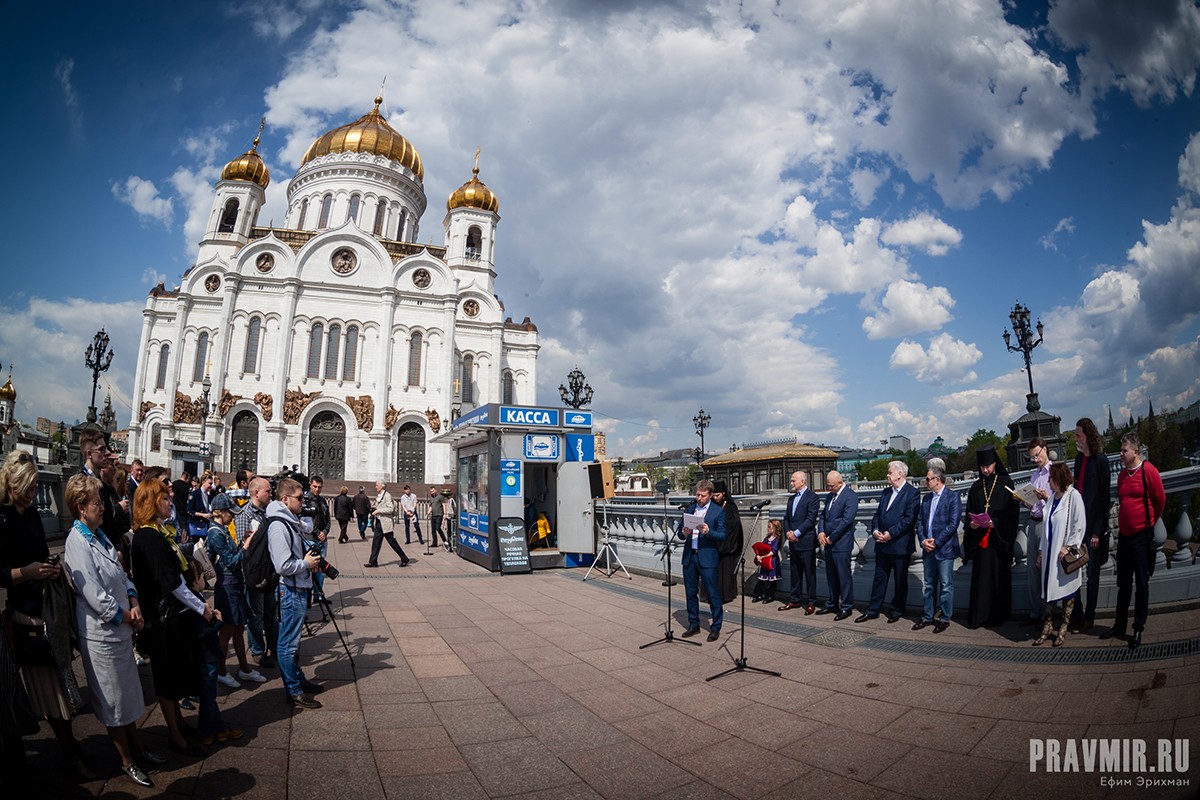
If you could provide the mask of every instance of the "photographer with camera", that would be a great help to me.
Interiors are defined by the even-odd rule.
[[[309,482],[310,495],[309,504],[313,513],[313,530],[305,542],[306,550],[318,553],[323,562],[327,554],[327,538],[331,528],[331,518],[327,499],[321,495],[323,484],[323,477],[314,475]],[[314,601],[323,598],[323,583],[325,575],[322,570],[313,574],[313,587]]]
[[[246,591],[249,608],[249,620],[246,631],[251,654],[261,667],[270,667],[275,665],[273,654],[277,652],[278,622],[276,611],[276,589],[274,585],[259,590],[246,583]],[[249,484],[249,502],[235,517],[236,541],[245,542],[253,534],[265,526],[266,510],[271,500],[272,490],[269,480],[260,476],[252,479]]]
[[[308,604],[308,594],[312,586],[312,573],[321,565],[322,557],[306,548],[301,530],[300,513],[304,504],[304,493],[301,483],[291,478],[282,478],[277,482],[276,493],[278,499],[268,505],[266,514],[268,543],[272,564],[280,577],[279,584],[280,617],[277,652],[279,667],[288,701],[293,706],[304,708],[320,708],[321,704],[309,695],[323,691],[323,687],[307,680],[299,666],[297,652]]]

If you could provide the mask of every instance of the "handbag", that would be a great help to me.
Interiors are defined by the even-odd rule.
[[[1060,557],[1060,563],[1065,574],[1070,575],[1076,572],[1088,563],[1089,559],[1088,548],[1083,544],[1076,546],[1067,546],[1067,553]],[[1069,533],[1071,519],[1070,514],[1072,506],[1068,505],[1067,530]]]
[[[6,619],[15,662],[20,667],[56,666],[52,650],[45,631],[45,623],[31,624],[18,622],[6,614]]]

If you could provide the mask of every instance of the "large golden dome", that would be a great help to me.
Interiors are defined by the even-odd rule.
[[[400,163],[409,169],[423,182],[423,166],[419,154],[409,141],[389,125],[378,111],[383,97],[377,96],[372,110],[356,121],[328,132],[314,141],[302,158],[301,166],[317,158],[331,153],[344,152],[353,152],[377,154]]]
[[[16,391],[12,383],[10,375],[7,381],[0,389],[0,400],[15,401],[16,395]]]
[[[261,124],[258,134],[253,141],[251,150],[228,163],[221,172],[221,180],[242,180],[256,183],[265,189],[269,182],[269,172],[262,159],[257,153],[257,147],[259,143],[262,130]]]
[[[478,178],[479,171],[478,162],[479,153],[477,149],[475,166],[473,172],[472,178],[461,186],[450,195],[447,202],[447,212],[457,208],[470,207],[498,214],[498,196]]]

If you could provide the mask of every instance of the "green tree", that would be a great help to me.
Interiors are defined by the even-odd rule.
[[[1000,461],[1007,467],[1007,450],[1005,446],[1006,438],[1002,437],[993,430],[980,428],[966,440],[966,446],[953,465],[947,465],[952,472],[974,471],[978,468],[976,456],[977,450],[987,445],[995,446]]]
[[[863,481],[880,481],[885,479],[889,458],[881,458],[866,463],[859,466],[859,478]]]

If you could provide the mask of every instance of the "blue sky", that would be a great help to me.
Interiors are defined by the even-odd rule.
[[[10,123],[2,131],[14,195],[0,229],[8,241],[28,243],[5,261],[0,301],[0,363],[14,365],[19,417],[81,418],[90,388],[82,351],[98,326],[107,325],[118,353],[106,382],[126,422],[145,294],[157,279],[173,285],[190,263],[221,166],[247,149],[264,114],[263,153],[272,175],[264,221],[282,218],[287,183],[311,139],[366,112],[386,74],[384,111],[423,155],[429,201],[420,239],[440,243],[444,198],[470,175],[475,147],[482,147],[481,177],[500,197],[497,289],[512,317],[531,316],[541,331],[539,399],[549,404],[574,365],[587,373],[612,454],[628,457],[697,444],[690,420],[701,406],[713,416],[709,448],[775,437],[861,446],[898,433],[923,446],[939,434],[955,445],[980,426],[999,430],[1024,410],[1025,377],[1000,338],[1013,302],[1023,302],[1046,324],[1046,342],[1035,351],[1034,378],[1044,408],[1063,417],[1127,415],[1190,404],[1200,397],[1200,116],[1195,83],[1200,56],[1200,10],[1195,2],[815,2],[671,3],[501,2],[301,2],[87,5],[61,11],[26,3],[8,9],[2,49]]]

